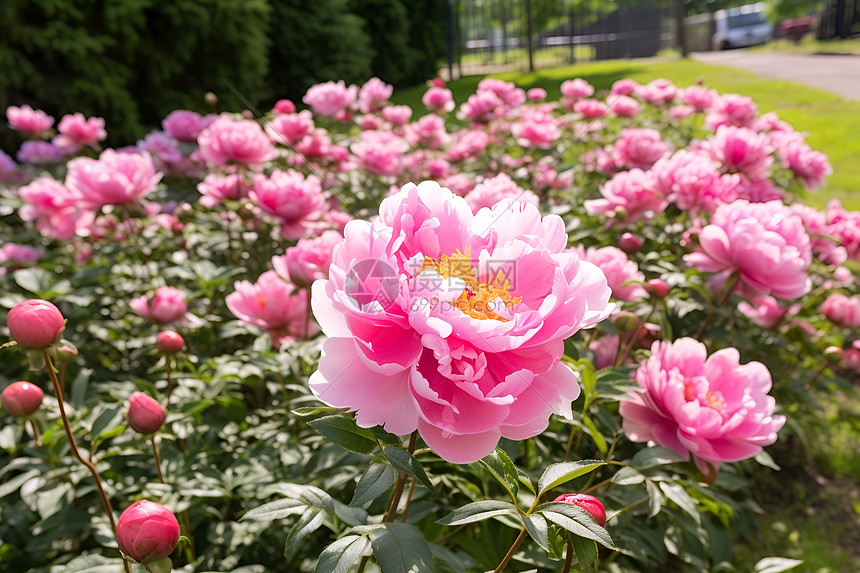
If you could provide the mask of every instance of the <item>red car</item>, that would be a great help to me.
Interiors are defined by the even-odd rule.
[[[779,37],[789,39],[797,42],[805,35],[811,31],[811,27],[812,21],[811,17],[807,16],[801,18],[785,20],[781,22],[779,29]]]

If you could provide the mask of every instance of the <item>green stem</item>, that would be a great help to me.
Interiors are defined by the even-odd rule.
[[[501,573],[510,561],[517,550],[524,540],[527,534],[526,528],[523,527],[518,536],[498,566],[494,571],[494,573]]]
[[[30,424],[33,434],[35,443],[37,447],[41,447],[42,443],[41,444],[41,439],[39,431],[34,419],[30,418],[28,420]]]
[[[712,305],[709,313],[695,334],[694,338],[699,339],[704,332],[706,327],[714,315],[718,307],[722,306],[728,299],[731,295],[739,281],[740,277],[739,271],[735,271],[726,281],[723,287],[721,295],[718,301]]]
[[[568,538],[567,544],[567,548],[565,560],[563,568],[561,573],[569,573],[572,564],[573,550],[572,543]]]
[[[73,435],[68,417],[65,411],[62,390],[57,374],[48,352],[43,350],[43,357],[54,388],[64,428],[74,456],[89,470],[93,477],[101,500],[110,522],[114,535],[116,532],[116,523],[111,506],[103,487],[101,479],[95,465],[81,455]],[[127,561],[123,560],[126,573],[131,573],[130,567]]]
[[[161,467],[159,451],[157,446],[155,433],[151,437],[151,443],[156,467],[159,480],[162,484],[166,484]]]
[[[387,510],[383,518],[383,522],[391,522],[399,504],[400,499],[402,495],[406,479],[406,472],[398,471],[398,477],[394,492]],[[414,452],[417,439],[417,430],[411,434],[408,449],[410,456]]]
[[[171,371],[172,359],[170,356],[166,356],[166,360],[167,364],[166,369],[166,374],[167,384],[165,409],[169,408],[170,401],[172,388]]]

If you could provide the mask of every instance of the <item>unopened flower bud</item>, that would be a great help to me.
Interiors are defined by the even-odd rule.
[[[640,326],[640,321],[638,317],[631,313],[622,313],[615,319],[614,323],[618,331],[622,333],[628,333],[633,332]]]
[[[659,299],[664,299],[668,295],[670,288],[666,282],[661,279],[651,279],[647,281],[645,288],[651,297]]]
[[[184,339],[178,332],[167,330],[159,333],[157,337],[157,346],[160,351],[166,354],[174,354],[180,352],[184,346]]]
[[[282,99],[274,104],[274,110],[278,113],[283,114],[287,114],[294,113],[296,110],[295,104],[291,101],[287,99]]]
[[[833,365],[838,364],[842,359],[844,355],[844,351],[840,347],[832,346],[828,346],[823,352],[824,357],[828,364]]]
[[[619,239],[619,247],[627,253],[632,254],[637,252],[642,248],[643,240],[630,232],[624,232]]]
[[[218,98],[216,94],[212,92],[207,92],[204,96],[204,101],[209,105],[213,107],[217,104],[218,100]]]
[[[601,502],[595,497],[587,494],[577,494],[572,493],[568,494],[562,494],[553,501],[575,505],[583,509],[589,513],[601,527],[605,526],[606,520],[606,513],[605,508]]]
[[[140,563],[147,563],[157,561],[165,558],[171,554],[175,548],[180,536],[180,529],[177,518],[172,512],[160,504],[145,500],[136,502],[127,508],[120,516],[116,529],[116,536],[119,549],[126,555]]]
[[[57,344],[56,351],[57,360],[62,364],[69,364],[75,361],[78,355],[78,350],[72,343],[62,338]]]
[[[37,299],[29,299],[13,307],[8,313],[7,322],[11,337],[23,348],[32,349],[43,349],[49,347],[55,343],[65,328],[65,320],[58,308],[48,301]]]
[[[41,404],[45,393],[37,386],[31,383],[23,381],[19,381],[13,383],[5,388],[0,395],[0,399],[3,409],[9,414],[16,417],[24,417],[28,416],[37,410]]]
[[[128,422],[130,427],[137,432],[143,434],[152,434],[159,430],[165,421],[166,414],[163,407],[154,399],[142,392],[134,392],[129,399],[128,408]]]

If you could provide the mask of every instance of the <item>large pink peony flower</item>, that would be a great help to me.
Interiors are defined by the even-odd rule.
[[[587,213],[591,215],[616,215],[623,214],[623,219],[628,222],[635,222],[661,212],[667,207],[668,202],[665,196],[658,189],[652,174],[636,168],[629,171],[619,172],[600,188],[602,199],[586,200],[584,204]]]
[[[652,347],[652,356],[638,368],[635,378],[643,393],[630,393],[630,399],[620,404],[624,431],[631,440],[641,442],[652,440],[675,451],[689,459],[690,455],[704,474],[713,474],[720,462],[737,461],[754,456],[765,446],[775,442],[778,430],[783,426],[786,417],[774,415],[775,401],[768,393],[773,382],[766,367],[758,362],[739,364],[739,352],[733,348],[722,349],[708,357],[705,345],[691,338],[682,338],[672,343],[655,342]]]
[[[615,162],[620,166],[631,168],[649,169],[656,161],[670,152],[669,145],[662,141],[659,132],[653,129],[628,128],[622,130],[620,136],[614,146],[614,154]]]
[[[540,201],[538,196],[531,191],[522,188],[518,185],[505,173],[501,173],[494,177],[488,178],[475,186],[464,198],[475,214],[482,208],[490,208],[500,201],[507,199],[515,200],[533,205],[537,207]]]
[[[279,219],[282,236],[289,239],[297,239],[307,235],[321,217],[325,206],[325,198],[322,191],[322,181],[314,175],[303,176],[300,172],[291,169],[285,172],[278,170],[274,171],[269,178],[261,174],[255,176],[253,189],[250,193],[251,200],[264,211]]]
[[[31,135],[40,135],[50,129],[54,122],[54,118],[41,110],[35,109],[28,105],[23,105],[19,107],[9,106],[6,110],[6,115],[9,127],[14,130]]]
[[[86,146],[96,147],[100,141],[104,140],[107,136],[105,129],[105,119],[97,117],[86,118],[80,113],[62,116],[57,128],[60,133],[52,139],[54,145],[65,153],[74,153]]]
[[[156,170],[151,155],[143,153],[125,153],[108,149],[101,154],[98,160],[86,157],[80,157],[69,162],[66,177],[66,187],[79,194],[83,205],[92,210],[96,210],[105,205],[112,205],[136,202],[152,191],[163,176]]]
[[[36,221],[39,230],[51,237],[60,240],[68,240],[75,236],[78,230],[83,228],[92,222],[93,217],[91,213],[82,213],[80,205],[81,201],[80,193],[72,190],[50,177],[39,177],[26,186],[19,189],[19,195],[25,203],[20,209],[19,214],[24,221]]]
[[[757,133],[747,128],[731,126],[721,126],[717,130],[715,135],[708,140],[713,157],[722,163],[726,171],[743,173],[752,179],[762,179],[773,162],[772,151],[768,136]]]
[[[363,84],[358,93],[358,104],[360,112],[366,114],[376,112],[382,110],[393,92],[393,86],[385,83],[377,77],[373,77]]]
[[[335,249],[328,279],[313,284],[313,312],[327,336],[319,369],[310,379],[311,390],[323,402],[357,412],[357,423],[364,428],[382,424],[388,431],[401,435],[418,430],[425,442],[445,459],[459,464],[474,461],[490,453],[501,438],[523,439],[540,433],[547,426],[550,413],[571,416],[570,403],[581,392],[572,371],[560,362],[565,338],[606,318],[614,306],[608,302],[610,292],[602,271],[565,250],[567,240],[562,220],[553,214],[542,219],[537,207],[509,200],[473,214],[466,201],[433,181],[418,185],[410,184],[382,202],[378,221],[352,221],[346,225],[344,242]]]
[[[163,286],[158,288],[152,293],[134,298],[129,301],[130,306],[141,316],[158,324],[177,324],[187,321],[187,314],[188,308],[184,291],[171,287]]]
[[[214,115],[204,116],[192,111],[179,109],[173,111],[162,120],[162,127],[166,133],[180,141],[187,142],[196,142],[201,132],[210,124],[218,118]]]
[[[341,234],[333,230],[327,230],[317,237],[306,239],[300,239],[296,245],[287,249],[284,255],[272,257],[273,267],[277,274],[303,288],[308,287],[316,280],[328,278],[328,273],[332,258],[332,253],[335,246],[341,243],[343,238]]]
[[[234,120],[228,116],[221,116],[207,127],[201,131],[198,137],[199,153],[203,160],[218,165],[231,162],[254,166],[267,162],[275,157],[274,146],[258,123],[251,120]]]
[[[821,310],[830,321],[837,325],[853,329],[860,327],[860,297],[856,296],[850,297],[840,293],[831,293],[821,306]]]
[[[345,81],[341,80],[337,82],[331,81],[311,86],[303,98],[303,102],[311,107],[314,114],[326,117],[334,117],[345,112],[355,105],[358,88],[354,85],[347,87]]]
[[[768,294],[781,298],[790,299],[798,297],[808,292],[811,282],[807,272],[811,259],[810,241],[801,219],[780,202],[750,203],[744,200],[739,200],[730,204],[722,205],[716,209],[710,224],[704,227],[699,236],[699,246],[695,252],[684,256],[685,262],[702,271],[720,273],[725,277],[738,271],[740,280],[750,296]]]

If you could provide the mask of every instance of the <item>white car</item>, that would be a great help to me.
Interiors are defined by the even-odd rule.
[[[718,11],[714,13],[715,32],[712,38],[713,49],[720,50],[768,43],[772,35],[772,27],[768,22],[764,12],[765,3],[757,3]]]

